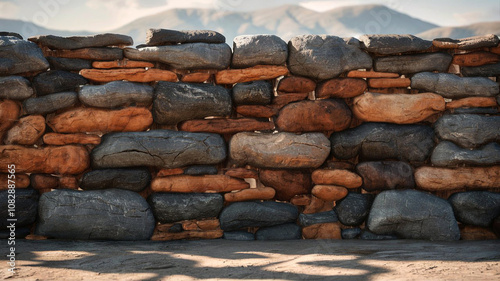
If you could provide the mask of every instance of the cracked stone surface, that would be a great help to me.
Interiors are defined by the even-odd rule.
[[[167,45],[174,44],[197,43],[225,43],[226,39],[225,36],[215,31],[209,30],[182,30],[156,29],[148,29],[146,36],[146,45],[150,46]]]
[[[496,193],[485,191],[470,191],[468,192],[461,192],[452,194],[448,200],[451,204],[455,213],[457,220],[465,224],[487,227],[491,225],[494,219],[500,215],[500,193]]]
[[[103,33],[105,34],[101,34],[82,36],[78,36],[64,37],[52,35],[42,35],[30,37],[28,40],[40,45],[48,47],[51,49],[63,49],[68,50],[95,47],[118,46],[125,46],[132,45],[133,41],[132,37],[126,35],[107,33]]]
[[[449,141],[441,141],[435,148],[431,156],[431,163],[435,166],[439,166],[443,167],[463,165],[484,166],[500,164],[500,144],[493,142],[476,149],[472,150],[466,148],[462,148]]]
[[[425,54],[407,55],[395,56],[381,57],[374,60],[374,70],[380,72],[393,72],[403,74],[408,74],[429,71],[447,72],[449,66],[452,60],[452,56],[446,53],[429,53]]]
[[[408,34],[403,35],[389,34],[373,34],[369,35],[363,35],[358,39],[364,44],[364,48],[369,52],[385,55],[416,51],[424,51],[432,46],[432,41],[424,40],[418,37]]]
[[[59,92],[61,93],[50,94],[45,96],[37,97],[30,98],[24,101],[23,107],[27,114],[40,114],[42,115],[66,108],[71,107],[78,102],[78,94],[75,92]]]
[[[35,222],[37,214],[38,204],[38,191],[33,189],[21,189],[17,188],[15,191],[15,218],[17,219],[16,224],[16,233],[17,231],[17,227],[28,226]],[[9,217],[9,207],[8,200],[13,198],[8,197],[9,193],[8,190],[0,191],[0,230],[6,230],[8,225],[11,223],[6,220],[11,217]]]
[[[92,150],[91,159],[94,168],[112,168],[146,166],[152,166],[166,168],[177,168],[192,165],[207,165],[218,164],[226,158],[226,146],[224,141],[220,135],[205,133],[195,133],[164,130],[153,130],[146,132],[133,132],[108,134],[103,136],[101,144]]]
[[[151,207],[156,220],[162,223],[167,223],[178,222],[184,220],[189,220],[194,219],[198,220],[206,218],[214,218],[218,216],[223,207],[223,196],[217,193],[212,194],[206,193],[192,193],[188,194],[176,193],[153,193],[147,200]]]
[[[277,36],[273,35],[241,35],[234,38],[233,43],[233,53],[231,66],[234,68],[244,68],[259,65],[285,65],[288,55],[288,50],[287,43]]]
[[[410,239],[445,240],[458,240],[460,237],[459,229],[451,205],[445,200],[430,194],[414,190],[390,190],[378,194],[374,201],[366,224],[369,230],[377,234],[395,234],[399,237]]]
[[[484,116],[472,114],[455,114],[453,115],[445,115],[438,119],[434,125],[436,135],[441,139],[451,141],[460,146],[466,148],[475,148],[490,142],[500,142],[500,116]]]
[[[85,105],[93,107],[108,108],[112,108],[126,106],[142,106],[147,107],[153,103],[153,87],[147,85],[125,81],[114,81],[103,85],[86,85],[81,88],[78,94],[79,100]]]
[[[134,169],[107,169],[93,170],[83,175],[81,182],[79,186],[85,190],[92,190],[116,188],[129,190],[139,192],[148,186],[151,181],[151,174],[149,170],[144,168],[138,168]]]
[[[19,76],[9,76],[7,77],[0,77],[0,99],[4,99],[23,100],[28,98],[35,93],[31,87],[31,83],[26,78]]]
[[[391,189],[406,188],[410,189],[415,188],[415,182],[413,172],[413,168],[408,163],[401,161],[368,161],[360,163],[356,166],[356,171],[363,179],[363,183],[362,187],[367,191],[386,190]]]
[[[232,95],[235,105],[266,105],[270,104],[273,94],[273,89],[272,85],[268,82],[264,81],[250,81],[252,82],[239,83],[235,84],[232,89]]]
[[[10,75],[44,71],[49,68],[49,63],[45,58],[40,48],[35,44],[31,42],[25,41],[13,36],[0,36],[0,75]]]
[[[155,219],[148,203],[137,193],[131,191],[115,189],[88,191],[78,191],[61,189],[45,193],[40,197],[38,221],[35,233],[41,235],[62,239],[101,240],[147,240],[152,236],[155,225]]]

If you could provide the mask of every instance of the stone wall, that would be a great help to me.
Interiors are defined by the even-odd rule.
[[[474,239],[498,239],[500,223],[500,125],[499,102],[500,50],[498,37],[493,35],[456,40],[436,39],[431,42],[409,35],[365,35],[358,39],[313,35],[293,37],[288,43],[273,35],[239,36],[230,49],[221,33],[208,31],[149,30],[146,44],[133,49],[130,36],[111,34],[77,37],[38,36],[24,40],[15,34],[3,33],[0,39],[0,122],[1,234],[7,238],[8,195],[16,191],[16,236],[31,238],[138,240],[210,239],[219,238],[243,240],[308,239],[390,239],[403,238],[441,240]]]

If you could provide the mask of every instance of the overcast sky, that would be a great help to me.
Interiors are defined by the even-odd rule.
[[[457,26],[486,21],[500,21],[500,0],[363,0],[346,0],[324,1],[314,0],[310,1],[304,0],[253,0],[249,1],[239,0],[0,0],[0,18],[17,19],[29,21],[48,28],[66,30],[106,31],[114,29],[140,17],[158,13],[168,9],[177,8],[210,8],[224,10],[243,11],[267,8],[287,4],[296,4],[319,12],[343,6],[375,3],[385,5],[393,9],[423,20],[442,26]]]

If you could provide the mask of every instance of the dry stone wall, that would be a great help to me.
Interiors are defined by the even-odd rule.
[[[153,29],[148,31],[146,44],[135,47],[129,35],[106,34],[80,37],[37,36],[24,40],[15,33],[0,37],[0,234],[7,237],[8,196],[15,184],[17,236],[32,239],[58,238],[65,239],[155,240],[197,239],[271,240],[290,239],[427,239],[431,240],[496,239],[500,236],[500,124],[499,104],[500,49],[498,36],[490,35],[456,40],[444,38],[427,41],[411,35],[363,35],[359,39],[322,35],[295,36],[288,43],[273,35],[238,36],[230,49],[223,35],[213,31],[181,31]],[[15,174],[15,183],[7,182]]]

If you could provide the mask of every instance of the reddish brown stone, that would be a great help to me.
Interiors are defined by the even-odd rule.
[[[222,118],[218,118],[216,119],[189,120],[180,124],[179,129],[180,131],[199,132],[205,132],[221,134],[232,134],[240,132],[251,131],[273,130],[275,126],[273,121],[260,121],[255,119],[247,118],[230,119]]]
[[[101,139],[98,135],[86,134],[82,133],[72,134],[46,133],[43,137],[43,142],[48,145],[57,145],[80,144],[86,144],[97,145],[101,143]]]
[[[242,69],[232,69],[224,70],[220,71],[215,74],[215,80],[217,84],[230,84],[246,82],[261,80],[267,80],[276,78],[280,76],[288,75],[288,68],[285,66],[259,65],[253,67]]]
[[[489,49],[491,53],[498,54],[500,54],[500,46],[496,46],[498,47],[492,47]]]
[[[260,170],[259,174],[261,182],[266,186],[274,188],[276,192],[275,199],[282,201],[288,201],[296,195],[305,194],[309,194],[312,187],[311,177],[310,174],[302,171],[294,170],[266,170],[262,169],[264,170]]]
[[[31,145],[35,144],[45,131],[46,126],[44,117],[40,115],[31,115],[21,118],[7,133],[5,139],[5,144],[10,144]]]
[[[25,237],[26,240],[46,240],[50,237],[46,236],[33,234],[30,234]]]
[[[331,169],[338,169],[349,170],[353,170],[355,167],[355,165],[349,162],[333,161],[329,161],[331,160],[327,161],[326,166],[327,167]]]
[[[462,225],[460,228],[460,239],[463,240],[494,240],[498,239],[494,232],[491,229],[483,227],[467,225]]]
[[[348,72],[347,77],[358,78],[396,78],[401,76],[397,73],[378,72],[372,71],[362,71],[354,70]]]
[[[64,189],[78,189],[79,187],[78,180],[73,176],[63,176],[59,177],[59,188]]]
[[[254,188],[244,189],[236,192],[232,192],[224,194],[224,200],[227,202],[235,202],[255,200],[269,200],[274,198],[276,193],[274,189],[270,187],[261,187],[259,188]]]
[[[455,64],[461,66],[479,66],[489,64],[496,63],[500,61],[500,56],[497,54],[489,52],[476,52],[472,53],[462,54],[457,54],[453,56],[452,64]]]
[[[22,174],[14,174],[0,173],[0,190],[7,190],[9,186],[9,184],[13,185],[16,188],[27,188],[30,184],[30,180],[28,175]],[[10,178],[11,182],[8,182]]]
[[[171,169],[162,169],[158,172],[157,177],[165,177],[173,175],[180,175],[184,173],[184,169],[182,168],[175,168]]]
[[[291,132],[300,132],[341,131],[349,127],[351,120],[351,112],[344,102],[336,100],[320,100],[316,101],[304,101],[291,104],[284,107],[279,114],[275,125],[281,130]]]
[[[333,208],[333,201],[326,201],[319,198],[313,195],[312,194],[310,204],[305,207],[303,213],[306,214],[318,213],[320,212],[331,211]]]
[[[416,89],[400,88],[369,88],[368,91],[370,92],[374,92],[382,94],[417,94],[420,92]]]
[[[242,105],[236,107],[236,112],[241,115],[246,117],[263,118],[270,118],[275,115],[279,112],[279,108],[271,107],[273,106],[251,105]]]
[[[347,170],[326,170],[322,169],[320,170],[315,170],[312,174],[312,180],[315,184],[326,185],[339,185],[348,188],[357,188],[361,186],[363,182],[361,177],[355,173]]]
[[[184,230],[191,231],[196,230],[198,231],[203,230],[207,231],[208,230],[216,230],[220,229],[220,223],[219,221],[216,217],[215,219],[197,220],[193,220],[183,221],[182,223],[182,227]]]
[[[235,190],[242,190],[250,187],[250,185],[241,179],[233,178],[223,175],[207,175],[201,176],[179,175],[174,175],[176,176],[160,177],[154,178],[151,184],[151,189],[155,192],[179,192],[183,193],[194,192],[229,192]]]
[[[0,146],[0,172],[8,172],[7,166],[13,163],[16,167],[16,172],[23,173],[35,173],[58,174],[80,174],[89,168],[90,162],[89,154],[84,147],[76,146],[63,146],[55,147],[33,148],[29,148],[13,145]]]
[[[47,123],[55,132],[62,133],[74,133],[95,132],[100,133],[115,132],[138,131],[143,131],[150,127],[153,122],[153,118],[151,113],[147,108],[137,107],[131,107],[118,110],[113,110],[90,108],[76,108],[48,118]]]
[[[172,71],[156,69],[132,68],[130,69],[84,69],[80,71],[80,75],[92,81],[99,82],[109,82],[114,81],[125,80],[133,82],[144,82],[165,81],[174,82],[178,81],[177,75]]]
[[[290,201],[291,204],[298,206],[305,206],[310,205],[312,198],[311,200],[311,195],[295,195]]]
[[[325,81],[317,86],[315,94],[316,94],[316,98],[347,98],[354,97],[360,95],[365,92],[367,88],[367,84],[365,80],[356,78],[336,78]]]
[[[58,187],[59,185],[59,179],[56,177],[51,175],[45,174],[31,174],[30,178],[32,187],[35,189],[54,189]]]
[[[273,100],[271,105],[273,108],[280,109],[285,106],[293,102],[305,100],[308,96],[308,93],[289,93],[284,95],[279,95],[275,97],[273,97]]]
[[[224,174],[231,177],[245,179],[245,178],[249,178],[258,179],[259,177],[258,173],[256,170],[243,168],[234,168],[227,170]]]
[[[196,72],[192,73],[189,73],[182,76],[181,80],[182,82],[191,83],[202,83],[210,79],[211,75],[210,73]]]
[[[341,234],[341,229],[339,223],[323,223],[319,224],[316,224],[305,227],[302,228],[302,235],[304,239],[342,239]]]
[[[18,119],[20,111],[20,107],[19,106],[16,102],[9,100],[3,100],[5,101],[0,101],[0,144],[3,137],[4,135],[9,128],[11,128]]]
[[[415,181],[418,187],[427,191],[439,191],[456,190],[465,187],[469,190],[473,190],[477,189],[481,190],[498,188],[500,181],[500,166],[493,166],[489,167],[461,167],[456,169],[432,167],[421,167],[416,169],[415,174]]]
[[[492,107],[497,106],[496,98],[492,97],[468,97],[470,98],[465,98],[451,101],[451,102],[446,103],[446,109],[452,109],[464,107]]]
[[[280,80],[277,89],[277,91],[287,93],[308,93],[314,91],[316,87],[316,83],[312,80],[308,78],[303,77],[291,76],[287,76]]]
[[[177,233],[154,233],[152,237],[151,236],[151,240],[156,241],[180,240],[187,239],[215,239],[220,238],[224,235],[222,230],[210,230],[208,231],[185,231]]]
[[[410,86],[412,81],[408,78],[381,78],[379,79],[369,79],[368,82],[369,87],[374,88],[405,88]]]
[[[101,69],[122,68],[153,68],[154,64],[149,62],[141,61],[136,61],[125,59],[124,60],[106,61],[95,61],[92,63],[92,67],[95,68]]]
[[[44,56],[47,57],[73,58],[79,59],[92,60],[110,60],[110,59],[122,57],[122,51],[118,49],[112,48],[85,48],[69,50],[63,49],[54,50],[50,50],[46,48],[43,48]]]
[[[320,199],[324,200],[325,201],[336,201],[340,200],[346,196],[348,192],[346,188],[342,186],[330,185],[315,185],[312,190],[312,194]]]

